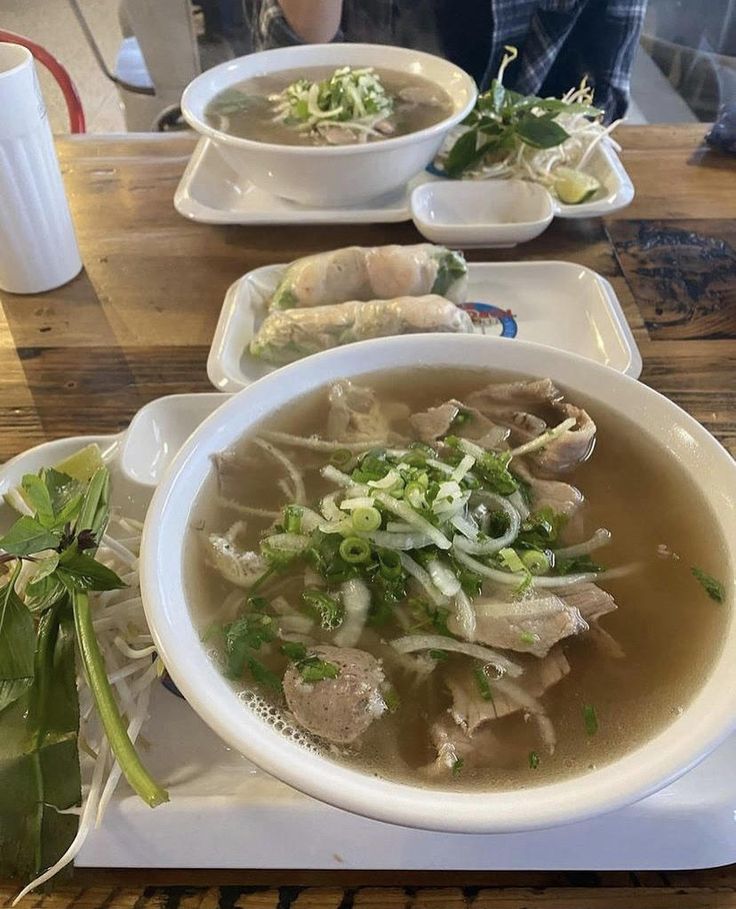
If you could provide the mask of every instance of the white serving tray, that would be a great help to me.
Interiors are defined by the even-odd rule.
[[[175,193],[174,204],[178,212],[188,218],[205,223],[253,225],[363,223],[384,223],[410,220],[410,193],[417,185],[440,178],[425,172],[412,179],[403,191],[358,206],[325,209],[308,207],[275,196],[239,176],[222,157],[215,144],[206,138],[200,138]],[[599,179],[606,193],[594,201],[577,205],[566,205],[555,201],[555,215],[561,218],[580,218],[606,215],[628,205],[634,197],[634,187],[616,152],[608,142],[602,142],[593,153],[588,170]]]
[[[478,332],[533,341],[582,355],[636,378],[641,373],[642,361],[631,331],[611,284],[596,272],[576,264],[558,261],[543,262],[468,263],[468,300],[486,304],[471,311]],[[234,283],[227,292],[208,357],[207,370],[212,384],[221,391],[237,391],[274,369],[246,352],[248,345],[265,314],[265,303],[272,294],[286,266],[272,265],[253,270]]]
[[[736,735],[700,764],[668,788],[630,807],[593,820],[543,831],[505,835],[441,834],[398,827],[367,820],[313,800],[280,783],[225,746],[182,700],[161,687],[155,691],[143,737],[151,744],[144,757],[151,770],[169,789],[171,802],[152,811],[121,784],[100,827],[91,833],[75,864],[86,867],[223,868],[364,870],[373,869],[416,870],[675,869],[719,866],[736,860],[736,772]],[[112,502],[141,518],[154,486],[181,443],[201,420],[224,400],[220,393],[164,397],[144,407],[126,431],[116,436],[79,437],[46,443],[0,467],[0,495],[18,482],[22,474],[56,462],[94,439],[108,451],[113,475]],[[0,524],[11,521],[8,507],[1,505]]]

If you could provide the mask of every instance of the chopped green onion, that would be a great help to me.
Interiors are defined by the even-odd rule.
[[[362,532],[372,532],[380,527],[382,519],[381,514],[377,508],[373,507],[358,507],[352,513],[352,524],[355,531]]]
[[[303,511],[299,506],[293,505],[289,505],[284,508],[284,517],[283,524],[284,528],[287,533],[293,533],[297,534],[301,532],[301,527]]]
[[[396,712],[400,705],[400,699],[396,691],[393,687],[388,687],[382,694],[384,702],[388,711],[392,713]]]
[[[530,573],[534,575],[538,575],[546,573],[550,568],[550,562],[545,553],[538,550],[531,549],[523,552],[521,555],[521,560],[523,564]]]
[[[493,702],[493,696],[487,675],[481,666],[476,666],[473,671],[473,674],[482,699],[488,701]]]
[[[458,776],[462,770],[464,765],[464,758],[460,757],[453,762],[452,767],[452,772],[453,776]]]
[[[528,631],[525,631],[520,634],[520,639],[522,643],[529,645],[535,645],[538,641],[538,636]]]
[[[498,557],[503,567],[514,573],[523,572],[527,570],[524,563],[514,549],[510,548],[504,548],[499,551]]]
[[[538,769],[540,763],[540,759],[538,753],[532,749],[529,754],[529,763],[530,769],[534,770]]]
[[[596,710],[592,705],[584,705],[583,710],[583,715],[586,731],[589,736],[593,736],[597,733],[599,726]]]
[[[343,540],[339,547],[339,553],[342,559],[349,564],[359,564],[367,562],[370,557],[370,545],[366,540],[354,536],[350,536]]]
[[[403,570],[399,553],[393,550],[381,549],[377,553],[380,566],[380,574],[387,579],[395,579],[401,577]]]
[[[457,414],[452,421],[451,424],[452,427],[457,427],[461,426],[465,424],[472,419],[472,415],[467,410],[459,409]]]
[[[338,449],[331,453],[329,460],[330,463],[336,467],[341,468],[346,466],[352,459],[353,455],[348,449]]]

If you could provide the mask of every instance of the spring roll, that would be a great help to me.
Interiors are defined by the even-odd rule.
[[[468,333],[474,331],[469,314],[437,294],[416,297],[405,296],[390,300],[352,301],[334,305],[274,312],[267,316],[250,345],[251,354],[271,363],[281,365],[322,350],[365,339],[404,334],[430,332]]]
[[[408,246],[394,245],[374,247],[349,247],[302,258],[289,265],[270,302],[270,310],[311,307],[349,302],[437,294],[458,303],[466,300],[467,267],[462,254],[442,246],[425,243]]]

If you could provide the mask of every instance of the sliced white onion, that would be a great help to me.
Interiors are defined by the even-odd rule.
[[[400,475],[396,469],[391,469],[384,477],[379,480],[371,480],[367,481],[367,485],[372,488],[386,490],[391,489],[395,484],[401,480]]]
[[[327,520],[331,522],[338,522],[344,519],[344,515],[338,507],[336,503],[336,499],[341,493],[335,492],[323,497],[320,506],[322,513]]]
[[[414,531],[414,528],[409,524],[405,522],[389,521],[386,526],[386,530],[391,533],[409,533]]]
[[[417,530],[429,536],[438,547],[445,550],[450,549],[452,544],[440,531],[415,511],[407,504],[383,492],[377,492],[376,498],[384,507],[401,518]]]
[[[453,548],[454,555],[457,559],[475,572],[500,584],[511,586],[517,586],[526,581],[529,576],[522,572],[507,572],[492,568],[476,560],[456,544]],[[571,587],[581,583],[590,582],[603,577],[608,578],[622,576],[622,569],[614,569],[613,571],[603,572],[591,572],[559,576],[532,576],[532,586],[540,588],[560,588]],[[631,570],[631,566],[626,566],[627,573]]]
[[[446,605],[447,599],[433,583],[429,574],[426,570],[404,552],[399,553],[402,566],[422,587],[435,605]]]
[[[460,514],[456,514],[450,519],[450,523],[466,537],[470,540],[476,541],[478,534],[478,528],[476,524],[467,518]]]
[[[423,650],[439,650],[460,653],[493,665],[498,669],[512,677],[519,677],[523,672],[522,667],[495,650],[482,645],[461,641],[442,635],[407,635],[390,642],[392,647],[400,653],[408,653]]]
[[[359,578],[353,578],[344,582],[341,586],[341,598],[344,609],[344,617],[341,625],[333,637],[334,644],[339,647],[352,647],[357,644],[365,626],[371,601],[370,591],[365,583]]]
[[[455,468],[453,471],[451,476],[453,480],[460,482],[467,474],[471,470],[475,463],[475,458],[470,455],[466,454]]]
[[[357,535],[366,538],[377,545],[383,548],[401,551],[419,549],[433,544],[432,539],[425,534],[417,532],[412,528],[410,532],[402,533],[395,533],[384,531],[376,531],[368,533],[358,533]]]
[[[427,570],[433,583],[440,591],[444,595],[448,597],[454,597],[461,590],[461,586],[460,582],[448,565],[438,558],[434,558],[429,561],[427,565]]]
[[[344,499],[340,504],[340,509],[350,511],[360,508],[374,507],[375,501],[373,497],[368,496]]]
[[[486,540],[480,542],[456,536],[453,541],[456,546],[469,553],[476,554],[493,554],[510,545],[516,538],[519,532],[521,524],[521,519],[518,512],[507,498],[494,493],[484,492],[474,495],[490,502],[506,514],[509,524],[507,531],[499,537]]]
[[[470,641],[475,637],[476,625],[476,613],[471,601],[460,587],[455,595],[456,615],[457,621],[463,637]]]

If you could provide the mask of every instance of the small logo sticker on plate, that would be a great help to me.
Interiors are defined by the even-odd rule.
[[[517,334],[518,328],[516,319],[510,310],[504,310],[491,304],[480,302],[469,302],[458,305],[469,314],[477,333],[497,335],[501,337],[515,338]],[[497,328],[500,324],[501,330],[499,335]]]

